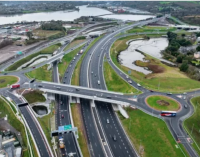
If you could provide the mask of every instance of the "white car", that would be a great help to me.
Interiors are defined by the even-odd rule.
[[[141,86],[138,82],[137,85],[138,87],[142,87]]]
[[[131,84],[132,84],[132,81],[131,80],[127,81]]]
[[[127,80],[129,78],[127,74],[126,76]]]

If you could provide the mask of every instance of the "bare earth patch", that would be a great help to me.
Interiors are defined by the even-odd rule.
[[[0,83],[4,83],[6,81],[4,79],[0,79]]]
[[[157,104],[161,105],[162,106],[169,106],[170,104],[170,103],[164,100],[157,100]]]

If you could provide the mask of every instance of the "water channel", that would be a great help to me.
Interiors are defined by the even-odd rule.
[[[136,50],[137,49],[156,58],[161,59],[162,57],[161,51],[165,49],[168,45],[168,41],[167,38],[152,38],[149,40],[135,40],[129,43],[129,47],[124,51],[122,51],[118,57],[119,60],[121,64],[129,68],[143,73],[147,75],[148,74],[153,73],[147,69],[143,67],[136,66],[134,63],[136,60],[145,61],[144,59],[145,57],[144,55],[134,50]]]
[[[32,13],[16,15],[2,16],[0,16],[0,25],[3,24],[14,23],[18,21],[20,22],[23,21],[46,21],[55,20],[72,21],[82,16],[96,16],[106,14],[112,14],[112,12],[108,11],[103,9],[90,7],[84,6],[79,6],[80,11],[71,11],[73,12],[65,11],[46,12],[36,13]],[[113,14],[113,16],[108,15],[102,17],[109,18],[114,18],[124,20],[122,19],[137,20],[135,21],[145,19],[154,16],[146,15],[117,15]]]

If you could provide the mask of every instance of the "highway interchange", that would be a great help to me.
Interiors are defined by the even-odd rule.
[[[81,108],[87,135],[88,144],[91,156],[138,156],[138,155],[129,141],[113,110],[109,101],[125,102],[138,108],[146,112],[147,113],[161,118],[158,111],[154,111],[146,105],[144,101],[147,96],[152,95],[166,95],[166,93],[154,92],[153,93],[142,87],[138,87],[136,82],[132,81],[132,86],[142,91],[144,94],[139,95],[136,102],[131,100],[126,96],[119,93],[112,92],[107,92],[103,72],[103,64],[104,56],[110,60],[109,63],[119,76],[128,81],[124,73],[114,65],[110,57],[109,52],[111,46],[115,40],[122,36],[114,37],[120,32],[129,29],[134,26],[143,25],[153,21],[144,21],[122,28],[118,28],[115,32],[104,35],[99,41],[95,43],[87,53],[82,62],[79,86],[88,87],[86,88],[56,84],[52,85],[51,83],[43,82],[35,82],[33,88],[39,88],[38,85],[42,85],[44,90],[53,92],[62,93],[62,95],[57,95],[56,97],[58,109],[57,118],[57,126],[68,124],[72,124],[69,115],[69,102],[68,97],[63,95],[79,94],[77,96],[83,95],[80,100]],[[182,121],[193,113],[193,106],[189,104],[187,109],[182,108],[186,104],[189,103],[175,95],[171,95],[171,97],[180,102],[182,109],[178,113],[176,118],[164,118],[172,134],[176,141],[180,140],[188,152],[193,157],[198,156],[191,146],[189,142],[187,142],[188,135],[184,130],[182,126]],[[78,61],[78,56],[71,65],[73,66],[67,68],[64,79],[62,80],[64,84],[71,84],[71,77],[74,70],[75,66]],[[9,73],[20,77],[22,83],[29,81],[22,74],[32,70],[31,67],[23,70]],[[76,152],[77,156],[80,156],[76,143],[67,145],[67,142],[65,142],[66,148],[69,149],[62,153],[66,154],[70,152]],[[54,62],[53,66],[54,82],[58,82],[57,63]],[[17,104],[21,102],[10,93],[3,90],[1,91],[9,96],[16,101]],[[24,106],[21,110],[27,120],[27,121],[32,119],[27,116],[27,111]],[[68,134],[65,134],[65,141],[73,141],[74,135],[71,135],[71,140]],[[66,115],[64,119],[60,119],[61,112],[66,112]],[[190,91],[187,95],[190,97],[196,93]],[[113,141],[113,135],[117,135],[118,141]],[[37,66],[37,68],[48,63],[44,62]],[[45,143],[43,146],[36,140],[40,147],[45,147]],[[90,99],[98,100],[93,103]],[[61,52],[57,55],[63,55],[64,52]],[[42,148],[39,152],[45,153]],[[108,118],[110,122],[108,126],[107,121]],[[100,85],[96,82],[100,80]],[[83,98],[89,96],[87,100]],[[61,101],[66,104],[61,105]],[[55,89],[60,86],[60,89]],[[24,85],[26,88],[27,84]],[[200,92],[197,91],[196,94]]]

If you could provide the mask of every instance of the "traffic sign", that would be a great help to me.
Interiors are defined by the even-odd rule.
[[[68,130],[72,129],[72,125],[65,125],[64,128],[64,130]]]
[[[131,74],[131,70],[130,71],[129,69],[128,74]]]
[[[64,131],[64,126],[59,126],[58,128],[59,132]]]

